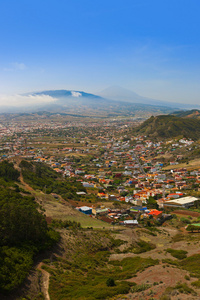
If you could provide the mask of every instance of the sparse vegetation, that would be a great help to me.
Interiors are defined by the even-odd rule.
[[[146,242],[142,240],[141,240],[137,242],[135,242],[129,247],[124,249],[123,252],[124,253],[132,252],[136,254],[138,254],[152,250],[156,248],[157,247],[153,244],[149,242]]]
[[[200,280],[196,281],[195,281],[191,283],[193,287],[198,288],[196,289],[200,289]]]
[[[72,254],[68,257],[54,261],[52,266],[46,265],[45,269],[51,274],[50,289],[50,294],[53,299],[62,299],[64,291],[66,298],[81,299],[85,297],[88,299],[104,299],[119,294],[126,294],[134,284],[123,280],[130,278],[140,270],[143,270],[148,267],[157,264],[158,260],[147,259],[143,259],[139,257],[127,259],[120,261],[111,261],[108,263],[109,252],[112,247],[117,247],[113,243],[112,239],[104,232],[98,232],[98,240],[95,238],[97,233],[84,231],[83,232],[79,231],[77,240],[75,237],[77,233],[70,232],[74,235],[73,244],[70,244],[68,239],[68,252]],[[63,291],[63,284],[65,287]]]
[[[142,285],[137,285],[132,288],[131,291],[133,293],[144,291],[150,288],[151,288],[152,285],[150,284],[140,284]]]
[[[180,262],[180,266],[184,269],[188,271],[192,274],[200,278],[200,271],[199,267],[200,261],[200,254],[196,254],[191,256],[190,256],[184,259]]]
[[[174,287],[170,287],[166,288],[164,295],[162,295],[161,299],[164,300],[171,299],[171,297],[169,296],[177,295],[177,292],[183,294],[188,294],[186,295],[192,294],[190,295],[196,296],[197,294],[196,292],[185,283],[177,283]]]

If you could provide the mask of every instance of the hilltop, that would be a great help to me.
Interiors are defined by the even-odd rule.
[[[194,109],[193,110],[185,111],[177,111],[172,113],[171,115],[173,115],[177,117],[187,118],[200,119],[200,110]]]
[[[151,117],[139,126],[136,128],[135,132],[140,134],[150,136],[148,137],[161,138],[171,138],[179,136],[182,136],[186,138],[190,138],[196,140],[199,138],[200,130],[200,120],[191,118],[187,118],[179,117],[168,115],[161,115],[155,117],[153,116]]]

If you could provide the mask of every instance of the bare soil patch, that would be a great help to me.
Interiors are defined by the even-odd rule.
[[[185,215],[195,217],[199,217],[200,215],[200,213],[196,212],[188,211],[177,210],[172,213],[176,214]]]
[[[169,266],[165,266],[161,264],[149,268],[142,272],[137,274],[137,276],[130,279],[127,281],[134,282],[139,285],[144,284],[149,284],[152,286],[145,291],[128,295],[128,299],[143,299],[147,300],[153,297],[153,299],[160,299],[167,287],[171,287],[175,286],[178,282],[185,283],[190,287],[190,281],[186,280],[185,277],[186,275],[189,276],[189,272],[180,269]],[[174,295],[169,299],[181,299],[179,300],[186,299],[199,299],[199,294],[196,296],[192,296],[178,293],[174,291]]]

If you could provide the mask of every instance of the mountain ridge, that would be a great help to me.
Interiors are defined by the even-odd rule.
[[[102,97],[98,95],[93,94],[75,90],[47,90],[43,91],[35,92],[23,94],[22,96],[30,97],[32,101],[39,96],[49,96],[49,102],[38,104],[32,105],[27,101],[27,106],[22,107],[18,108],[11,107],[5,108],[1,107],[1,111],[6,112],[13,112],[15,109],[15,112],[34,112],[48,110],[46,111],[55,112],[81,113],[92,110],[91,111],[96,114],[102,113],[106,115],[112,114],[118,116],[116,115],[134,116],[135,113],[147,117],[152,114],[155,115],[169,113],[173,112],[174,108],[173,110],[171,107],[148,104],[138,103],[134,103],[123,101],[118,101]]]

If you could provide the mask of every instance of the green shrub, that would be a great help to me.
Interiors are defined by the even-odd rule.
[[[180,218],[181,222],[182,222],[186,224],[191,224],[191,221],[187,218],[182,217]]]
[[[177,283],[175,287],[176,290],[177,288],[180,293],[191,294],[196,295],[196,292],[185,283]]]
[[[138,248],[134,253],[137,253],[135,254],[146,252],[156,248],[156,246],[154,244],[140,240],[141,241],[137,242]]]
[[[191,256],[190,256],[184,259],[180,262],[179,263],[182,268],[188,271],[192,274],[196,276],[196,277],[200,277],[200,267],[199,269],[200,261],[200,254],[196,254]]]
[[[187,226],[186,230],[189,231],[193,232],[194,231],[198,231],[199,233],[200,229],[200,226],[196,226],[191,224]]]
[[[156,246],[152,243],[146,242],[142,240],[140,240],[129,247],[125,249],[124,250],[123,252],[125,253],[132,252],[136,254],[138,254],[152,250],[156,248]]]
[[[132,293],[144,291],[148,289],[153,285],[149,284],[140,284],[142,285],[137,285],[132,288],[131,291]]]
[[[106,282],[106,284],[108,287],[112,287],[116,285],[114,279],[112,278],[108,278]]]
[[[196,281],[195,281],[191,283],[193,287],[194,286],[196,288],[200,288],[200,280]]]
[[[179,262],[175,260],[169,259],[162,259],[162,262],[168,264],[172,265],[179,266]],[[162,266],[165,267],[165,265]]]
[[[182,250],[177,250],[169,248],[165,250],[167,251],[166,252],[170,253],[172,256],[180,260],[181,260],[187,257],[187,253],[189,252]]]

